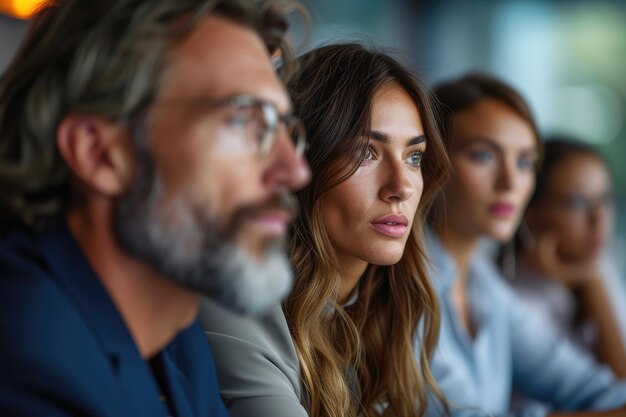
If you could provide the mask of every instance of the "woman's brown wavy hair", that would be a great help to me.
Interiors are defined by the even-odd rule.
[[[295,273],[294,289],[283,306],[300,361],[302,381],[310,417],[389,416],[419,416],[424,415],[428,390],[439,394],[428,364],[438,338],[440,319],[437,297],[426,274],[422,231],[425,213],[449,172],[449,162],[436,125],[427,90],[412,74],[388,54],[357,44],[324,45],[300,58],[300,69],[288,85],[294,104],[295,114],[304,121],[310,146],[306,154],[313,174],[311,184],[297,194],[300,210],[290,235],[288,251]],[[340,281],[336,256],[323,225],[320,209],[320,197],[354,173],[366,148],[373,97],[381,87],[392,82],[405,90],[414,101],[420,115],[428,145],[422,164],[424,188],[414,225],[401,260],[393,266],[369,266],[361,279],[357,302],[345,307],[337,303]]]

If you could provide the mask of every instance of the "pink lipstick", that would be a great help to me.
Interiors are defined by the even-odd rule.
[[[508,203],[494,203],[488,207],[488,212],[496,217],[503,218],[508,218],[514,214],[515,210],[515,205]]]
[[[408,228],[408,219],[403,215],[397,215],[394,214],[381,217],[370,223],[373,229],[382,234],[391,237],[399,237],[403,236],[406,232]]]

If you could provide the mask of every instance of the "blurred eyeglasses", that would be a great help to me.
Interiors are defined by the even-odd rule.
[[[305,129],[300,119],[290,114],[281,115],[275,105],[271,102],[247,95],[238,95],[217,101],[198,100],[182,102],[187,105],[198,106],[205,108],[230,108],[231,112],[226,121],[228,127],[237,130],[243,135],[255,141],[253,143],[259,156],[268,155],[275,146],[282,123],[294,145],[295,152],[298,156],[302,156],[307,148]],[[182,104],[177,101],[161,102],[160,105]]]
[[[611,210],[614,204],[614,197],[613,193],[607,193],[603,195],[595,197],[595,198],[578,194],[574,194],[567,196],[560,196],[555,198],[554,201],[558,206],[573,214],[581,215],[585,215],[593,212],[599,208]]]

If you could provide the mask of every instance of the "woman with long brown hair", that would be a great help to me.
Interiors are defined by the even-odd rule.
[[[278,308],[255,321],[230,315],[216,306],[206,305],[201,317],[215,354],[221,390],[232,416],[319,417],[393,416],[412,417],[425,414],[428,392],[438,393],[429,369],[429,360],[438,339],[439,307],[426,272],[422,234],[424,214],[448,172],[448,161],[436,126],[427,91],[410,72],[389,55],[361,45],[352,43],[323,46],[301,57],[299,70],[287,87],[293,98],[294,114],[303,120],[309,145],[306,155],[312,170],[312,184],[297,196],[299,211],[288,242],[288,251],[294,272],[294,287],[282,310]]]
[[[304,56],[297,76],[288,86],[294,102],[295,113],[304,121],[310,146],[306,154],[312,170],[312,183],[297,195],[300,211],[293,228],[288,250],[295,276],[294,288],[284,304],[284,310],[298,355],[309,416],[420,416],[426,408],[426,387],[435,388],[427,363],[437,341],[439,314],[436,298],[426,274],[422,232],[424,213],[447,173],[448,163],[435,123],[427,92],[411,74],[389,55],[371,50],[357,44],[340,44],[322,47]],[[414,359],[414,343],[417,337],[418,360]]]

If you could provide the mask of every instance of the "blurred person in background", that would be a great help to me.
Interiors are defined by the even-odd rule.
[[[422,416],[426,410],[426,391],[437,392],[427,364],[437,341],[439,312],[435,294],[428,278],[422,238],[424,214],[447,174],[448,163],[431,108],[428,92],[411,73],[388,54],[357,44],[333,44],[310,51],[299,60],[300,68],[288,86],[297,116],[302,117],[310,146],[306,154],[312,168],[312,184],[297,194],[299,209],[287,248],[294,271],[294,288],[282,307],[259,320],[245,319],[222,310],[212,302],[202,307],[201,319],[216,357],[221,390],[232,416],[291,417]]]
[[[543,162],[536,176],[536,188],[518,232],[516,272],[511,283],[519,296],[536,310],[541,310],[550,319],[547,324],[553,326],[554,331],[567,337],[611,367],[616,375],[626,379],[626,293],[616,266],[616,259],[610,258],[609,249],[613,236],[615,210],[611,174],[603,157],[592,146],[566,139],[553,139],[546,142]]]
[[[286,2],[237,0],[63,0],[51,2],[38,13],[17,56],[0,81],[0,221],[3,232],[0,253],[0,416],[136,416],[155,417],[228,416],[217,387],[214,364],[206,339],[196,320],[201,297],[207,296],[240,313],[257,312],[278,301],[290,288],[292,274],[282,244],[293,206],[288,193],[306,185],[310,173],[300,151],[305,147],[300,123],[290,115],[291,103],[272,65],[270,55],[282,49],[284,59],[289,62],[284,43]]]
[[[440,340],[433,359],[431,369],[453,412],[462,415],[481,415],[486,412],[492,415],[544,416],[556,411],[610,410],[603,415],[624,415],[626,402],[626,381],[620,383],[609,369],[602,367],[572,344],[541,325],[543,317],[525,306],[503,279],[494,262],[478,247],[482,237],[504,242],[512,238],[534,188],[536,167],[541,157],[542,145],[532,114],[523,98],[509,86],[489,76],[474,74],[435,87],[435,95],[443,110],[443,135],[453,169],[452,177],[444,188],[443,198],[437,201],[431,214],[432,227],[427,234],[426,244],[433,266],[431,275],[440,298],[442,317]],[[519,389],[527,396],[546,403],[532,403],[523,409],[511,411],[512,389]],[[441,415],[442,409],[433,404],[431,416]]]

